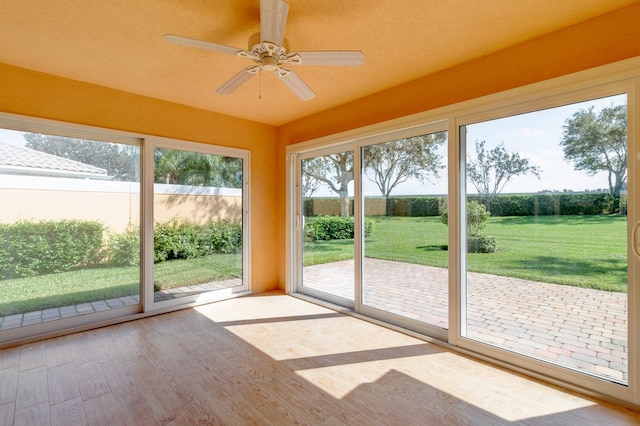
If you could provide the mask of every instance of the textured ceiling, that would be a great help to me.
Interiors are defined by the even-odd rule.
[[[317,94],[316,98],[305,102],[300,100],[272,74],[263,72],[246,83],[231,95],[217,95],[215,89],[252,62],[226,54],[170,44],[163,41],[163,34],[171,33],[247,49],[248,37],[259,31],[259,0],[111,0],[103,2],[88,2],[84,0],[2,0],[0,18],[0,62],[273,125],[280,125],[415,79],[634,3],[630,0],[289,0],[290,7],[285,36],[289,41],[290,51],[323,50],[362,50],[365,55],[365,64],[359,67],[301,66],[294,69]]]

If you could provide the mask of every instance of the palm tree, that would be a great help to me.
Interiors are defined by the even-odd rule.
[[[157,149],[154,182],[159,183],[199,186],[236,187],[241,187],[242,163],[241,159],[208,154],[168,149]]]

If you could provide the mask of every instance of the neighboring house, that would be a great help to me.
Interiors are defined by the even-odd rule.
[[[8,144],[0,141],[0,174],[24,175],[48,177],[56,177],[109,180],[113,178],[108,175],[106,170],[101,168],[65,158],[23,147]]]

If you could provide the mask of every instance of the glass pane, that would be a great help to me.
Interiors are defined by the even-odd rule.
[[[140,148],[134,146],[41,134],[0,130],[0,206],[0,330],[41,323],[126,306],[139,304],[139,164]]]
[[[154,177],[154,301],[158,302],[188,296],[196,296],[202,293],[242,286],[242,159],[188,151],[156,148],[154,154],[155,162]]]
[[[321,291],[341,298],[354,300],[354,248],[353,185],[353,150],[308,159],[302,160],[302,192],[304,223],[302,228],[304,245],[303,250],[303,287]]]
[[[362,300],[365,305],[443,328],[448,328],[448,231],[441,215],[446,212],[447,177],[446,169],[447,135],[445,131],[371,145],[362,148],[364,211],[364,249],[365,257],[363,267]]]
[[[628,383],[627,301],[627,221],[626,210],[627,144],[626,95],[621,95],[466,126],[467,174],[467,232],[466,315],[463,319],[463,335],[475,340],[623,384]]]

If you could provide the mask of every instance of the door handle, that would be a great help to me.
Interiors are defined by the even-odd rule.
[[[637,241],[638,230],[640,227],[640,222],[637,222],[632,231],[632,250],[636,257],[640,258],[640,253],[638,247],[638,239]]]

